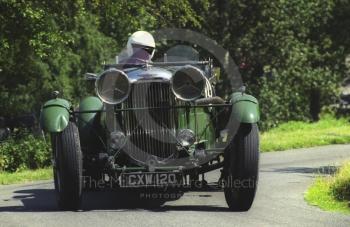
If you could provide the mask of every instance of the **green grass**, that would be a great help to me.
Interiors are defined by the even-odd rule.
[[[9,173],[11,172],[0,172],[0,185],[5,185],[19,183],[26,183],[35,181],[40,180],[45,180],[52,179],[52,168],[43,168],[45,169],[29,170],[25,170],[17,172]]]
[[[343,118],[341,119],[336,119],[330,116],[327,116],[316,123],[297,122],[293,121],[282,124],[279,126],[266,132],[261,134],[261,152],[288,150],[287,149],[303,148],[326,145],[335,144],[343,144],[350,143],[350,124],[348,120]]]
[[[305,194],[305,199],[309,204],[317,206],[324,210],[331,211],[335,211],[350,214],[350,161],[348,163],[341,167],[335,176],[327,177],[318,177],[311,187],[307,191]]]

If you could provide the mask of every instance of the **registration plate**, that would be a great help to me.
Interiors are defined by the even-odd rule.
[[[120,183],[121,187],[133,187],[152,186],[161,186],[176,185],[180,183],[182,178],[181,177],[178,173],[166,172],[145,172],[141,173],[122,173],[120,177]]]

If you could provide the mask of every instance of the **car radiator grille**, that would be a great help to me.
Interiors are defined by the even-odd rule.
[[[124,111],[122,119],[123,119],[122,125],[124,126],[125,134],[129,137],[129,141],[126,145],[125,150],[140,161],[140,159],[146,161],[152,155],[156,156],[162,159],[175,157],[176,153],[176,140],[174,136],[177,128],[177,115],[175,109],[168,108],[174,106],[176,101],[170,87],[169,83],[159,82],[138,82],[133,84],[129,97],[123,104],[123,108],[151,108],[149,109]]]

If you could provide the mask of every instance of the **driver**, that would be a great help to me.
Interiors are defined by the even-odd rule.
[[[154,54],[155,50],[155,42],[153,37],[149,32],[143,31],[137,31],[130,36],[127,43],[127,49],[128,59],[123,63],[128,64],[136,64],[151,60]]]

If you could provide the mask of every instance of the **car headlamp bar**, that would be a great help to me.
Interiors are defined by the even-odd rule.
[[[195,105],[191,106],[187,105],[182,105],[166,107],[151,107],[133,108],[115,109],[116,112],[131,111],[135,110],[136,111],[148,110],[152,109],[170,109],[189,108],[196,108],[215,107],[230,107],[233,105],[231,104],[213,104],[209,105]],[[78,113],[76,114],[85,113],[99,113],[106,112],[106,110],[89,110],[87,111],[73,111],[73,113]]]
[[[166,107],[147,107],[133,108],[115,109],[116,112],[131,111],[141,111],[146,110],[163,109],[171,109],[188,108],[197,108],[214,107],[232,107],[232,104],[213,104],[209,105],[195,105],[191,106],[185,105],[172,106]]]

